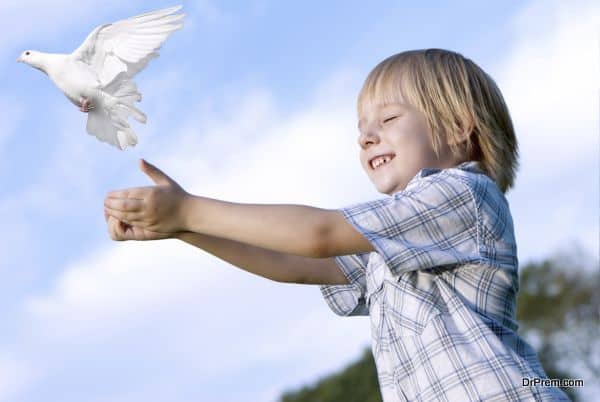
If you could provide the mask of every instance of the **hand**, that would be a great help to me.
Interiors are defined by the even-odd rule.
[[[105,213],[110,217],[125,224],[122,230],[128,229],[167,234],[185,231],[185,217],[182,210],[183,201],[190,196],[178,184],[159,169],[142,159],[140,163],[141,170],[145,173],[155,182],[156,186],[135,188],[109,192],[104,203]]]
[[[176,237],[176,234],[162,233],[154,232],[141,228],[133,226],[118,220],[112,216],[111,217],[106,211],[104,215],[106,221],[109,235],[111,239],[117,241],[136,240],[140,241],[145,240],[157,240]]]

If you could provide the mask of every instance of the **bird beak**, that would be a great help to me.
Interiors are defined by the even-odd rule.
[[[15,60],[18,62],[23,62],[22,58],[20,56]]]

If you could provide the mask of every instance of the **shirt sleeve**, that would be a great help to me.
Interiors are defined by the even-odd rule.
[[[334,259],[342,272],[348,280],[349,285],[321,285],[320,289],[328,305],[335,314],[342,316],[369,315],[365,300],[366,286],[366,278],[365,274],[369,256],[369,252],[352,255],[336,256]]]
[[[460,177],[451,174],[445,169],[438,173],[424,177],[415,184],[387,198],[354,205],[340,210],[345,217],[373,246],[376,252],[379,253],[393,274],[398,275],[404,272],[430,268],[439,266],[477,262],[481,260],[479,241],[480,224],[474,195],[468,183]]]

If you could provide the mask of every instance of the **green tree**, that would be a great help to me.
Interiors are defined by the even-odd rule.
[[[281,397],[281,402],[381,402],[382,400],[380,393],[374,360],[370,349],[366,349],[359,360],[351,364],[340,373],[331,375],[321,380],[316,384],[312,386],[307,386],[295,391],[287,392]]]
[[[517,318],[520,324],[520,332],[537,350],[539,358],[549,378],[583,378],[586,386],[599,385],[600,371],[600,294],[598,290],[600,283],[600,267],[597,260],[591,264],[576,251],[560,254],[538,263],[529,263],[520,272],[520,286],[517,302]],[[579,398],[575,388],[562,388],[576,402]]]

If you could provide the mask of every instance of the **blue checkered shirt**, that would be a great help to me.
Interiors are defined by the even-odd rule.
[[[506,199],[493,180],[483,173],[477,162],[469,161],[449,169],[423,169],[410,181],[405,189],[389,197],[340,209],[345,217],[374,246],[375,252],[335,257],[336,262],[349,281],[349,285],[323,285],[321,290],[330,308],[338,315],[370,315],[372,344],[382,396],[385,402],[400,401],[542,401],[569,400],[561,390],[555,387],[523,386],[523,378],[547,378],[532,347],[517,335],[518,324],[515,319],[516,294],[518,290],[517,251],[511,214]]]

